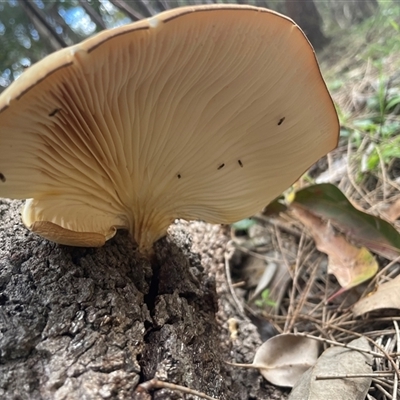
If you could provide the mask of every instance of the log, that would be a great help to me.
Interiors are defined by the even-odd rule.
[[[282,399],[286,396],[266,383],[256,370],[240,369],[226,365],[225,361],[251,362],[256,349],[261,343],[257,330],[247,317],[239,313],[229,294],[224,272],[224,250],[228,239],[222,228],[198,222],[191,223],[181,222],[170,228],[169,236],[155,244],[155,258],[151,262],[139,255],[127,232],[120,232],[102,248],[76,248],[54,244],[31,233],[21,223],[19,213],[22,202],[1,199],[0,207],[0,399],[54,399],[58,400],[75,399],[200,399],[195,396],[164,388],[142,389],[139,384],[155,378],[199,391],[217,399]],[[227,325],[227,318],[236,318],[239,325],[238,338],[231,338]]]

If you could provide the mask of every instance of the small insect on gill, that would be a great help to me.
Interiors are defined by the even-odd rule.
[[[56,115],[61,109],[57,108],[55,109],[47,115],[50,117],[52,117]]]

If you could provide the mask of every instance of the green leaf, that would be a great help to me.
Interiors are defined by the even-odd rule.
[[[331,184],[321,184],[308,187],[297,192],[294,203],[325,219],[329,219],[332,224],[340,231],[344,233],[358,243],[383,256],[389,259],[394,259],[400,255],[400,235],[394,227],[389,223],[382,219],[358,210],[354,207],[342,192],[335,186]]]
[[[252,226],[256,224],[256,223],[253,219],[249,218],[247,218],[242,220],[241,220],[232,224],[232,228],[233,228],[236,230],[241,230],[246,231]]]
[[[372,171],[376,169],[378,167],[379,163],[379,156],[375,149],[372,154],[368,157],[366,166],[367,166],[368,171]]]
[[[386,110],[390,111],[392,109],[396,106],[400,104],[400,95],[399,95],[395,97],[391,99],[390,99],[386,106]]]

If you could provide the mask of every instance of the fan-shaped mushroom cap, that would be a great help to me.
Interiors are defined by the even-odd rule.
[[[0,96],[0,197],[28,199],[23,212],[23,221],[29,228],[54,241],[70,245],[97,246],[113,236],[117,228],[127,228],[144,252],[165,233],[174,218],[199,219],[214,223],[230,223],[254,214],[293,183],[311,164],[336,146],[339,128],[335,110],[319,70],[313,50],[299,27],[286,17],[265,9],[234,5],[209,5],[182,8],[162,13],[152,18],[101,33],[79,44],[52,54],[30,68]]]

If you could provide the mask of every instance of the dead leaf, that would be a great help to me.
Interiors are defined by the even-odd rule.
[[[305,371],[315,364],[319,353],[319,342],[313,339],[292,334],[280,334],[264,342],[256,352],[253,363],[251,364],[243,364],[227,362],[227,364],[239,367],[258,369],[262,376],[274,385],[286,387],[292,387]]]
[[[385,207],[382,207],[381,211],[383,215],[388,221],[393,222],[400,218],[400,198],[393,203],[389,205],[390,204],[384,204]]]
[[[371,384],[372,379],[370,377],[344,378],[343,375],[352,374],[372,374],[372,355],[341,347],[330,347],[319,358],[314,366],[307,371],[296,384],[289,396],[289,400],[364,400]],[[361,349],[370,350],[369,344],[366,338],[362,337],[350,342],[351,345]],[[328,379],[318,380],[315,378],[326,376],[342,376],[336,379]]]
[[[316,215],[329,220],[338,230],[344,233],[361,245],[365,246],[369,249],[389,259],[396,259],[400,254],[400,234],[390,223],[380,218],[361,211],[354,207],[342,192],[335,186],[331,184],[321,184],[319,185],[314,185],[298,191],[296,194],[294,202]]]
[[[331,225],[303,208],[296,203],[292,203],[291,208],[294,215],[309,231],[315,241],[317,249],[327,254],[329,259],[328,268],[328,272],[334,275],[343,288],[348,289],[357,285],[369,279],[375,275],[378,270],[378,264],[370,252],[365,247],[359,248],[347,242],[343,236],[335,233]]]
[[[292,387],[303,373],[315,363],[318,357],[319,351],[319,343],[313,339],[297,336],[293,334],[282,334],[273,337],[264,343],[257,351],[254,358],[253,364],[260,372],[263,377],[273,384],[279,386]]]
[[[380,310],[385,309],[400,309],[400,275],[390,281],[379,285],[376,291],[359,300],[353,307],[353,313],[355,316],[359,316],[368,312]]]

